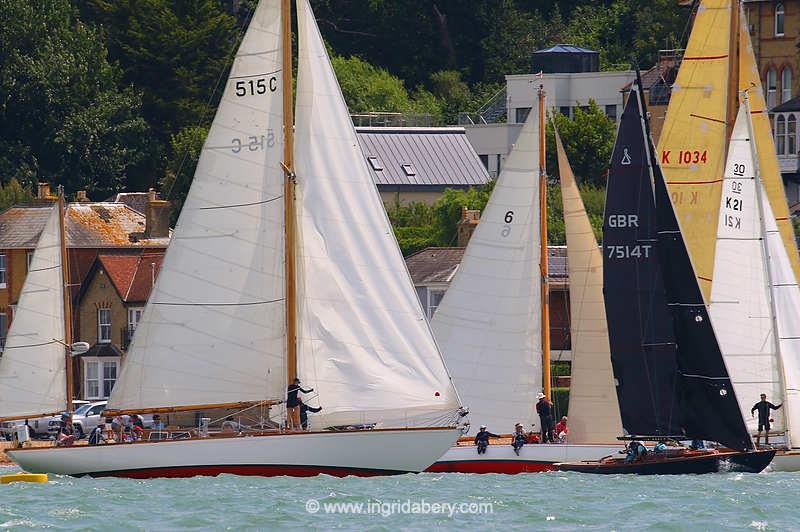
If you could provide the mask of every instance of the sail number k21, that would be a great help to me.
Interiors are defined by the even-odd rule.
[[[277,89],[277,76],[272,76],[270,77],[264,77],[245,80],[237,80],[235,83],[235,93],[237,97],[242,97],[250,95],[262,95],[268,92],[275,92]]]

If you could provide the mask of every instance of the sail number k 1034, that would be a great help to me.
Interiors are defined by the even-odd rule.
[[[673,160],[680,164],[703,164],[707,163],[708,157],[708,150],[698,151],[700,150],[678,150],[674,155],[671,150],[663,150],[661,156],[661,164],[671,164]]]
[[[277,89],[277,76],[270,76],[268,77],[260,77],[244,80],[237,80],[235,83],[235,92],[236,96],[241,97],[252,95],[262,95],[268,92],[275,92]]]

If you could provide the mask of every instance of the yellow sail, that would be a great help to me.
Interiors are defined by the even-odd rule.
[[[570,285],[570,322],[572,361],[570,395],[569,443],[607,443],[616,441],[616,437],[622,434],[622,429],[616,392],[614,385],[602,288],[602,257],[560,138],[556,131],[556,144],[564,215]]]
[[[704,297],[708,299],[713,270],[716,231],[723,169],[726,153],[726,110],[728,91],[729,53],[731,0],[705,0],[699,5],[692,31],[673,89],[658,147],[658,155],[695,269]]]
[[[764,94],[750,36],[745,22],[740,32],[740,71],[739,86],[740,90],[749,89],[749,96],[752,119],[753,132],[758,150],[758,162],[761,181],[765,189],[796,278],[800,279],[800,262],[793,228],[789,215],[789,210],[772,135],[771,127],[765,104]],[[743,14],[741,20],[746,21]]]
[[[738,7],[738,2],[730,0],[705,0],[700,3],[691,34],[672,93],[658,147],[658,154],[704,296],[708,301],[713,273],[716,228],[727,143],[725,123],[729,89],[729,62],[731,5]],[[800,263],[774,146],[760,79],[744,14],[740,12],[738,90],[750,89],[754,133],[759,142],[759,166],[764,184],[796,276],[800,277]]]

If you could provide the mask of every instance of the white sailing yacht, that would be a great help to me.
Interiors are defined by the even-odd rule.
[[[470,415],[472,425],[486,424],[490,432],[501,434],[513,432],[515,423],[523,423],[526,431],[540,422],[535,409],[537,393],[543,389],[543,366],[549,365],[548,343],[542,334],[548,326],[540,281],[541,262],[546,260],[546,233],[542,213],[544,98],[541,92],[539,112],[530,113],[505,164],[476,229],[467,246],[462,263],[431,321],[434,332]],[[554,462],[597,459],[621,449],[615,438],[622,432],[612,375],[602,294],[602,258],[563,149],[559,153],[565,217],[570,284],[573,372],[568,443],[525,445],[517,456],[509,444],[490,444],[485,454],[478,455],[475,446],[465,441],[451,448],[428,471],[446,472],[509,473],[537,472],[555,469]]]
[[[750,412],[762,392],[775,404],[783,403],[782,408],[769,414],[773,421],[770,438],[772,443],[791,450],[777,452],[772,464],[774,470],[800,471],[800,451],[790,449],[800,449],[800,293],[790,261],[760,177],[756,136],[753,131],[748,91],[746,91],[732,132],[723,182],[717,234],[710,312],[746,424],[752,435],[757,434],[758,420]]]
[[[174,412],[226,407],[278,405],[284,399],[287,385],[299,374],[317,393],[322,412],[312,418],[313,431],[261,433],[127,444],[13,450],[7,453],[27,471],[77,475],[143,477],[230,473],[254,475],[373,475],[422,471],[457,440],[460,403],[420,305],[360,148],[308,0],[297,0],[299,62],[294,143],[292,123],[292,81],[289,0],[264,0],[257,6],[237,54],[164,263],[108,405],[115,412]]]

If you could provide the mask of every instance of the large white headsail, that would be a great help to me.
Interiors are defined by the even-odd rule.
[[[730,142],[723,183],[717,235],[710,313],[730,377],[735,387],[745,421],[751,433],[757,429],[757,420],[752,417],[750,410],[762,392],[776,400],[783,396],[781,377],[768,290],[760,207],[757,200],[755,170],[746,106],[741,105]],[[783,431],[784,423],[782,412],[774,414],[774,430]]]
[[[65,350],[64,345],[65,331],[61,245],[59,209],[56,204],[51,210],[34,252],[7,335],[4,351],[0,357],[0,417],[18,417],[57,412],[66,408],[66,393]]]
[[[295,149],[299,219],[298,294],[299,316],[298,345],[298,369],[305,386],[315,386],[323,411],[312,419],[316,427],[356,423],[380,423],[384,426],[407,426],[436,423],[451,417],[460,404],[432,336],[369,171],[308,1],[298,1],[299,52]]]
[[[783,398],[782,414],[773,412],[775,419],[782,418],[786,420],[786,428],[788,432],[788,442],[792,448],[800,448],[800,290],[784,243],[766,193],[762,188],[760,202],[765,224],[766,240],[769,259],[771,294],[774,302],[775,322],[777,326],[780,358],[784,390],[782,396],[774,396],[768,398],[774,405]]]
[[[539,217],[538,113],[531,111],[505,164],[452,282],[432,319],[432,327],[466,407],[470,410],[472,425],[485,424],[494,432],[512,432],[516,422],[531,424],[537,418],[535,413],[536,393],[541,391],[541,301],[539,275],[540,244]]]
[[[570,332],[572,354],[571,380],[569,406],[569,441],[573,443],[602,443],[615,442],[617,437],[622,434],[622,428],[612,369],[607,325],[603,295],[603,259],[573,173],[557,131],[556,141],[565,227],[570,287]]]
[[[280,0],[260,1],[237,53],[221,101],[200,157],[193,181],[160,272],[109,403],[111,409],[135,409],[228,403],[283,398],[286,386],[283,239],[283,173],[280,165],[283,151],[282,113]]]

